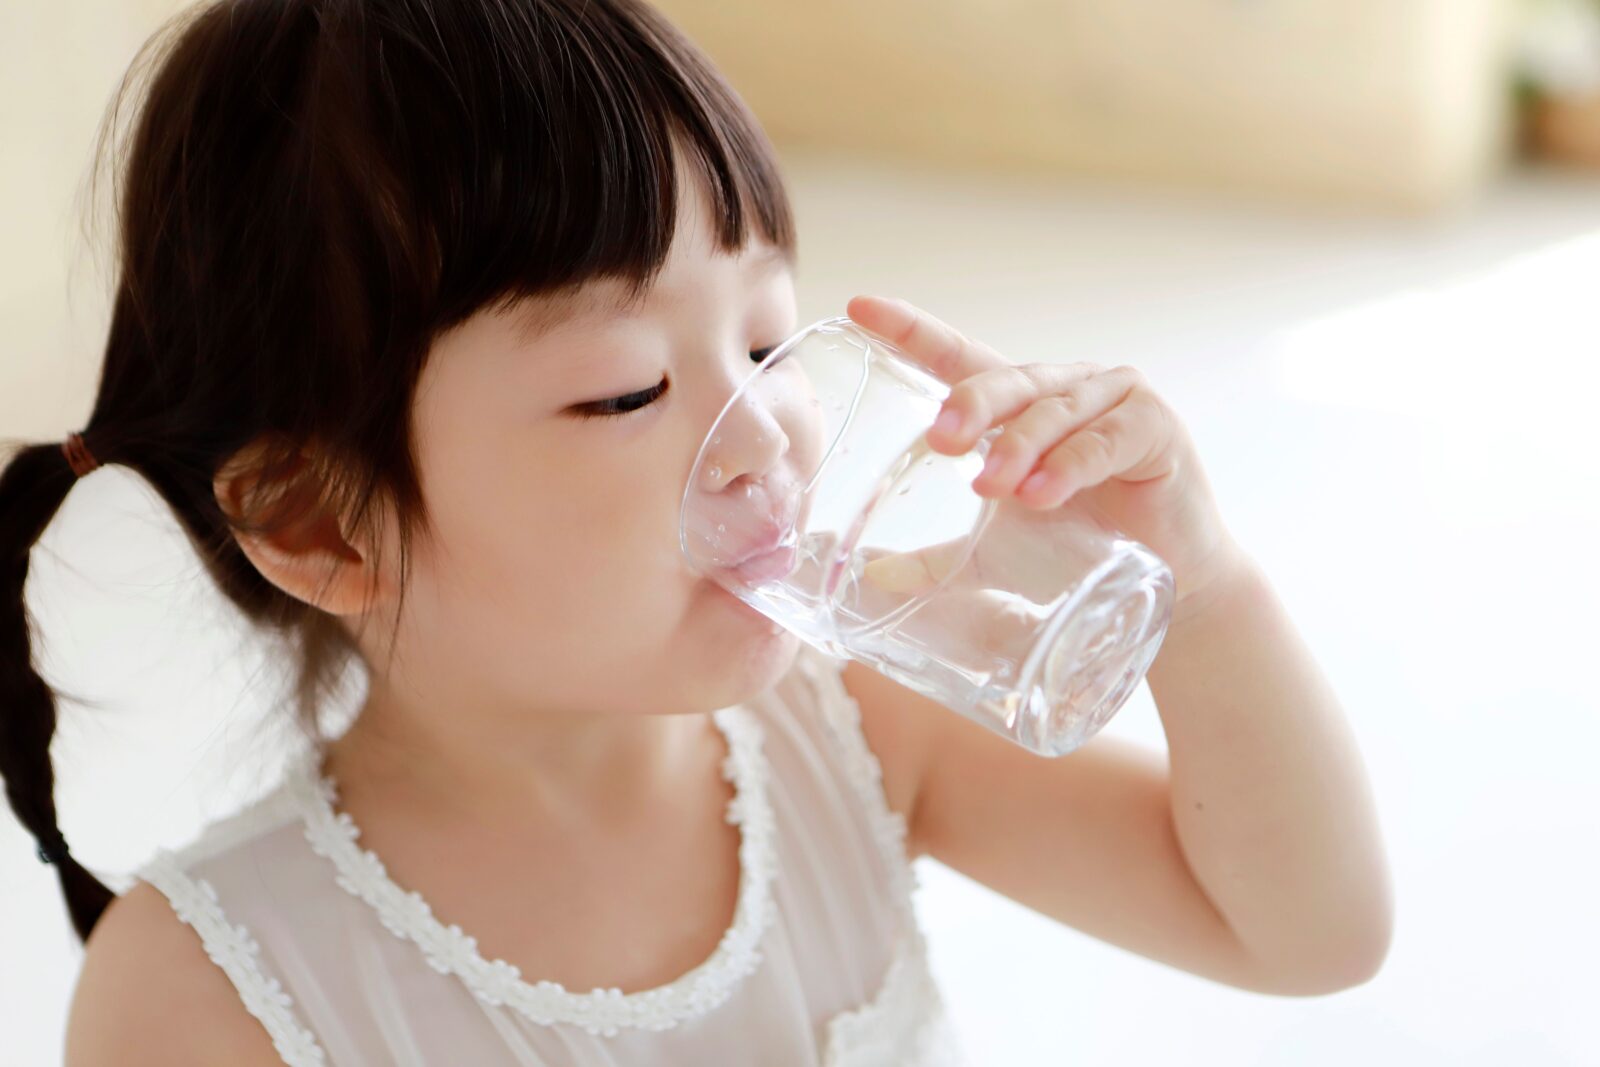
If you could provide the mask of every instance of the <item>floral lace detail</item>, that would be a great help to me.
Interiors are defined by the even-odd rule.
[[[842,660],[806,644],[799,654],[804,671],[820,689],[824,722],[844,759],[852,790],[871,823],[872,833],[888,869],[902,918],[902,931],[885,976],[873,998],[860,1007],[828,1019],[823,1039],[824,1067],[891,1067],[912,1062],[924,1067],[965,1064],[960,1042],[950,1023],[939,987],[929,970],[926,943],[916,916],[912,895],[919,886],[916,870],[906,851],[907,825],[903,815],[889,807],[883,788],[881,764],[868,745],[861,728],[860,706],[841,681]]]
[[[205,879],[193,879],[181,871],[168,852],[160,851],[137,874],[166,895],[179,919],[197,930],[209,958],[221,968],[238,991],[247,1010],[262,1023],[287,1067],[325,1067],[326,1057],[314,1036],[297,1020],[292,999],[277,980],[264,974],[259,961],[259,945],[243,925],[231,925],[222,911],[214,887]]]
[[[434,970],[455,975],[485,1004],[510,1006],[536,1024],[573,1023],[593,1035],[612,1036],[624,1028],[664,1030],[711,1011],[729,997],[738,981],[756,969],[762,958],[759,943],[775,912],[770,883],[775,871],[774,818],[767,792],[768,763],[762,750],[762,726],[744,707],[737,705],[712,713],[730,748],[721,765],[722,776],[735,785],[725,821],[741,825],[739,894],[734,919],[710,957],[675,980],[649,990],[624,995],[617,987],[578,994],[553,981],[524,982],[517,967],[501,959],[485,961],[477,951],[476,940],[455,924],[443,925],[419,893],[406,891],[390,879],[380,859],[355,843],[360,831],[348,814],[336,811],[337,793],[332,779],[317,773],[314,752],[289,780],[305,823],[305,837],[314,851],[335,863],[337,885],[372,906],[389,932],[417,944]]]
[[[862,1007],[833,1016],[828,1022],[825,1035],[823,1067],[861,1067],[913,1063],[920,1065],[962,1062],[953,1037],[948,1034],[942,996],[927,967],[925,945],[919,933],[908,932],[897,949],[877,995]]]
[[[857,800],[871,822],[872,832],[895,886],[896,899],[910,919],[914,915],[911,894],[921,885],[905,848],[908,830],[904,816],[888,806],[883,788],[881,763],[866,743],[862,730],[859,704],[843,684],[840,672],[844,662],[809,645],[803,645],[799,655],[806,672],[823,690],[824,710],[835,709],[833,714],[823,715],[829,732],[836,740],[845,759],[849,778]]]

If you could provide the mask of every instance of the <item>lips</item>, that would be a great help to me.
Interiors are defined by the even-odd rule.
[[[749,560],[770,553],[779,546],[787,532],[787,527],[767,520],[756,528],[753,538],[746,545],[743,550],[731,556],[729,566],[736,567]]]
[[[733,568],[733,573],[746,583],[755,583],[785,577],[792,571],[797,554],[796,546],[792,542],[747,557]]]
[[[765,509],[751,501],[736,514],[717,519],[719,530],[725,525],[732,532],[718,544],[724,567],[734,569],[749,561],[772,553],[786,541],[793,539],[799,501],[793,493],[768,496]],[[734,532],[741,535],[736,543],[730,545]]]

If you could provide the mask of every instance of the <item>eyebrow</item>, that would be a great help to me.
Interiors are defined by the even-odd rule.
[[[590,288],[576,287],[517,301],[513,308],[518,338],[525,343],[531,343],[560,325],[602,317],[635,315],[649,291],[641,293],[636,300],[629,302],[623,292],[600,297]],[[750,258],[746,268],[751,280],[760,280],[781,269],[795,270],[795,256],[791,251],[780,246],[768,245],[759,253]]]

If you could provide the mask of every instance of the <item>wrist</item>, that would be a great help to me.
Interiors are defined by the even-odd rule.
[[[1204,621],[1224,611],[1226,606],[1244,592],[1255,587],[1261,574],[1252,558],[1231,540],[1212,553],[1201,579],[1190,579],[1186,588],[1178,589],[1168,629],[1169,633],[1191,627],[1198,621]]]

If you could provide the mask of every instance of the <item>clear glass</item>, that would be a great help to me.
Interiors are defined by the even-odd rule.
[[[854,659],[1041,755],[1065,755],[1095,734],[1123,704],[1154,659],[1170,621],[1174,586],[1171,569],[1145,546],[1099,523],[1071,498],[1059,509],[1041,510],[978,494],[971,486],[1001,425],[990,429],[966,455],[951,456],[929,450],[924,437],[950,388],[883,339],[842,316],[816,322],[789,338],[758,365],[720,412],[695,458],[683,497],[680,545],[691,566],[761,613],[824,652]]]

